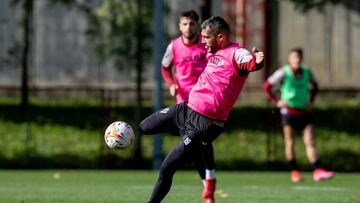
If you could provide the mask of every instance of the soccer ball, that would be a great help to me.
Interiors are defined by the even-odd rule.
[[[134,134],[133,130],[131,126],[125,122],[121,121],[118,121],[111,123],[107,128],[104,136],[105,142],[109,148],[114,149],[124,149],[130,146],[133,142],[134,138]]]

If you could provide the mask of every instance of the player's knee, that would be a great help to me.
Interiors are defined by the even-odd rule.
[[[171,178],[175,172],[176,171],[175,167],[174,167],[170,164],[163,162],[163,163],[160,168],[160,177],[164,179],[169,178]]]
[[[150,130],[150,126],[147,121],[146,119],[144,120],[139,124],[139,128],[140,132],[144,134],[148,134],[149,130]]]
[[[172,177],[178,168],[179,164],[181,163],[183,158],[182,158],[185,152],[184,149],[184,145],[183,143],[179,143],[176,147],[168,156],[163,162],[161,165],[160,170],[160,174],[163,176]]]
[[[308,139],[306,140],[305,141],[305,145],[308,147],[315,147],[315,140],[313,139]]]
[[[213,153],[214,150],[213,147],[212,143],[209,143],[205,145],[202,144],[201,146],[202,150],[207,152],[208,153]]]

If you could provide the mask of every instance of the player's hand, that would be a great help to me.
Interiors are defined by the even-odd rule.
[[[264,60],[264,54],[263,52],[259,52],[256,47],[253,47],[252,52],[256,60],[256,64],[259,64],[263,62]]]
[[[287,102],[282,100],[278,100],[276,104],[276,107],[280,108],[287,107],[288,106]]]
[[[175,96],[177,92],[178,86],[177,84],[173,84],[169,87],[169,91],[171,96]]]

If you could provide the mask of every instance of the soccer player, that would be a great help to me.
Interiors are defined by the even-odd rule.
[[[334,173],[326,170],[320,167],[318,156],[315,144],[312,119],[310,113],[311,107],[318,89],[317,83],[310,69],[306,65],[302,64],[303,56],[303,51],[299,48],[295,48],[290,51],[288,58],[288,63],[273,73],[263,85],[264,92],[270,100],[276,107],[280,108],[281,116],[281,121],[283,128],[285,147],[285,154],[291,170],[291,178],[292,182],[298,182],[302,180],[296,160],[294,149],[294,136],[296,131],[302,131],[303,135],[303,139],[306,149],[306,154],[314,169],[313,174],[313,180],[316,181],[325,180],[333,177]],[[276,85],[280,85],[280,99],[272,92],[272,88]]]
[[[163,57],[161,70],[163,78],[167,85],[172,96],[176,96],[176,102],[177,104],[188,101],[190,91],[196,83],[200,74],[204,71],[206,64],[206,56],[207,52],[199,34],[199,16],[194,10],[188,10],[190,11],[185,11],[180,15],[179,22],[179,28],[181,35],[175,39],[169,44]],[[205,173],[215,176],[215,172],[214,169],[206,169],[202,162],[201,155],[193,158],[199,174],[204,184],[205,177]],[[157,126],[156,124],[152,123],[153,128]],[[173,75],[172,70],[173,66],[175,70]],[[212,144],[208,146],[212,148]]]
[[[162,65],[161,69],[163,77],[169,89],[171,95],[176,97],[176,103],[187,102],[190,91],[196,83],[200,74],[204,71],[206,64],[206,57],[207,51],[204,44],[203,44],[199,33],[200,27],[198,14],[192,10],[182,12],[179,21],[179,28],[181,35],[172,41],[168,46],[162,60]],[[158,132],[171,132],[176,135],[180,135],[179,130],[167,129],[167,130],[161,127],[163,116],[166,116],[170,114],[159,114],[159,116],[154,115],[151,119],[150,125],[144,129],[146,134],[151,134],[150,132],[158,128]],[[209,177],[215,178],[215,168],[208,169],[205,167],[200,154],[196,154],[193,158],[197,170],[204,184],[206,175]],[[213,151],[212,144],[208,144],[209,151]],[[174,77],[172,71],[173,66],[175,70]]]
[[[196,83],[200,74],[204,71],[206,64],[206,57],[207,51],[204,45],[201,41],[201,37],[199,34],[199,16],[195,11],[191,10],[182,13],[179,20],[179,29],[182,35],[171,41],[172,42],[168,45],[162,60],[161,72],[172,96],[176,96],[176,102],[181,103],[188,100],[188,98],[190,91]],[[175,70],[175,81],[174,79],[172,71],[173,66]]]
[[[173,176],[184,161],[200,153],[207,168],[214,168],[214,164],[213,154],[207,150],[207,146],[222,133],[232,107],[235,103],[250,72],[258,70],[262,68],[264,57],[263,52],[255,52],[254,48],[253,54],[241,47],[236,43],[232,43],[229,37],[230,29],[226,21],[222,17],[212,17],[203,22],[201,35],[208,52],[207,58],[208,62],[204,71],[200,76],[196,84],[190,92],[188,103],[181,103],[162,110],[158,113],[153,114],[140,123],[140,129],[146,128],[151,122],[151,118],[155,115],[168,114],[164,117],[162,124],[164,128],[176,129],[180,131],[183,139],[175,148],[171,150],[164,160],[160,169],[159,176],[148,203],[160,203],[169,191],[172,183]],[[203,193],[204,203],[214,203],[215,179],[206,179]]]

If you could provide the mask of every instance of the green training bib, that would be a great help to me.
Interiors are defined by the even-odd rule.
[[[282,82],[280,90],[281,92],[281,100],[283,100],[287,102],[289,107],[294,108],[305,109],[308,105],[310,101],[310,90],[309,85],[311,81],[309,68],[305,66],[301,65],[300,67],[302,70],[303,75],[299,78],[296,78],[290,66],[288,64],[283,67],[285,69],[285,73],[284,78]]]

